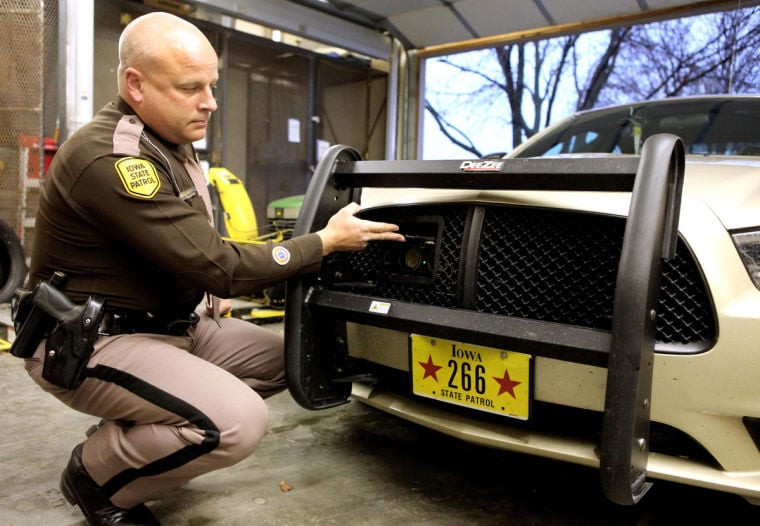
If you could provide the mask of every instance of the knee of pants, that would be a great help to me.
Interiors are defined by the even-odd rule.
[[[250,456],[258,446],[267,431],[269,422],[269,415],[268,408],[262,399],[257,394],[254,398],[255,403],[245,404],[235,404],[237,409],[227,416],[227,424],[220,431],[220,441],[216,451],[223,455],[225,464],[232,465]]]

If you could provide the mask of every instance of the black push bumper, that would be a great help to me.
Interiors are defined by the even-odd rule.
[[[684,171],[684,152],[680,138],[664,134],[651,137],[644,145],[640,158],[526,159],[506,159],[485,163],[454,161],[363,161],[353,148],[338,145],[331,148],[319,164],[311,182],[295,230],[295,236],[321,229],[334,212],[352,201],[359,201],[363,187],[632,192],[616,283],[611,331],[592,330],[573,326],[505,317],[499,324],[484,324],[476,311],[471,313],[428,306],[422,312],[411,305],[394,305],[394,312],[380,318],[369,313],[370,296],[325,289],[318,275],[294,279],[288,283],[286,322],[286,369],[290,392],[298,403],[310,409],[328,408],[345,402],[350,394],[350,383],[337,381],[345,354],[345,334],[329,322],[330,318],[467,341],[469,335],[477,335],[478,341],[543,356],[573,356],[580,362],[606,366],[608,373],[600,452],[601,480],[606,496],[618,504],[633,504],[641,498],[651,485],[646,479],[657,297],[660,283],[662,260],[674,257]]]

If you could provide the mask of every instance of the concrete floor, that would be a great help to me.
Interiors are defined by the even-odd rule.
[[[271,422],[270,432],[253,456],[233,467],[200,477],[149,504],[164,526],[252,526],[351,525],[373,526],[406,525],[573,525],[584,526],[603,525],[760,524],[760,514],[738,497],[658,482],[640,505],[629,509],[610,504],[601,494],[596,470],[480,448],[434,433],[354,402],[330,410],[313,412],[298,407],[287,392],[270,398]],[[4,352],[0,356],[0,437],[0,526],[78,526],[84,524],[79,510],[68,505],[58,491],[58,478],[72,448],[84,438],[84,432],[96,419],[75,412],[43,392],[27,377],[20,360]],[[272,330],[282,331],[281,324],[272,324]],[[293,488],[283,492],[283,482]]]

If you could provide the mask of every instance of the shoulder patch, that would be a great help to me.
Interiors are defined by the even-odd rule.
[[[150,162],[146,160],[132,157],[126,157],[117,161],[114,165],[126,191],[131,195],[142,198],[152,198],[157,192],[160,187],[160,181],[154,165]]]
[[[280,246],[275,246],[272,250],[272,256],[274,261],[279,265],[283,266],[288,264],[290,260],[291,256],[290,252],[287,248]]]

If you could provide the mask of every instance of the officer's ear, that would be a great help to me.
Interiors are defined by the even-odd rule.
[[[140,71],[133,67],[127,67],[124,72],[124,83],[126,90],[126,94],[131,101],[139,103],[143,101],[143,90],[144,76]]]

